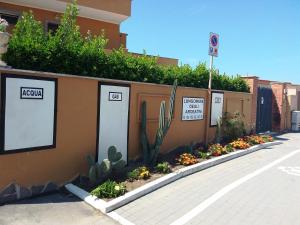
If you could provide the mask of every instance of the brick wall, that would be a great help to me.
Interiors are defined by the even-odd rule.
[[[261,80],[255,76],[242,77],[246,81],[250,88],[250,92],[252,93],[252,101],[251,118],[251,122],[255,128],[256,124],[257,96],[258,87],[268,87],[272,88],[273,95],[272,104],[272,131],[282,131],[291,128],[291,107],[286,95],[285,91],[287,88],[287,83],[274,82],[267,80]]]
[[[258,81],[258,77],[254,76],[250,77],[244,77],[245,82],[246,81],[250,88],[250,93],[252,93],[252,97],[251,114],[251,126],[255,131],[256,123],[256,117],[257,99],[257,95]]]

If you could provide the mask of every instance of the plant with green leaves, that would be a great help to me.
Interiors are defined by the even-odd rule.
[[[80,69],[78,63],[81,52],[84,45],[84,40],[81,35],[79,26],[77,24],[77,17],[79,13],[79,10],[76,4],[67,4],[66,10],[61,19],[58,28],[55,33],[49,33],[49,37],[47,43],[48,49],[51,56],[48,60],[52,66],[52,70],[59,73],[62,69],[64,73],[71,73],[75,70]]]
[[[157,163],[158,156],[160,151],[160,148],[167,133],[171,125],[173,118],[175,102],[176,93],[177,85],[177,80],[175,80],[172,87],[171,95],[169,101],[169,111],[167,119],[166,116],[166,105],[165,101],[162,101],[160,107],[159,122],[159,126],[156,132],[155,140],[153,144],[150,143],[148,138],[147,131],[147,125],[146,127],[147,121],[147,105],[146,101],[142,102],[141,113],[142,118],[141,125],[141,133],[140,135],[143,152],[143,156],[144,162],[146,165],[153,166]]]
[[[12,37],[10,39],[7,53],[4,56],[4,58],[7,63],[15,68],[19,68],[31,70],[33,69],[40,70],[44,68],[48,62],[47,61],[48,52],[46,42],[46,37],[44,33],[43,27],[40,21],[35,20],[32,11],[24,12],[20,18],[15,26]]]
[[[89,155],[87,159],[89,166],[89,178],[92,183],[99,183],[108,178],[112,173],[116,174],[121,172],[126,165],[126,161],[122,160],[122,156],[121,152],[117,152],[117,150],[115,146],[111,146],[108,150],[108,159],[104,159],[101,163],[95,162],[94,158],[93,157]]]
[[[222,117],[221,117],[217,119],[216,135],[216,143],[220,143],[222,140]]]
[[[223,141],[228,142],[229,142],[238,138],[243,137],[246,133],[245,125],[243,119],[244,121],[244,116],[239,112],[235,112],[232,114],[226,112],[222,118],[222,123],[221,121],[222,127],[222,135]]]
[[[206,152],[200,151],[197,153],[197,157],[203,159],[209,159],[211,157],[211,153],[210,152]]]
[[[170,164],[167,162],[161,162],[163,163],[158,163],[155,168],[156,171],[160,173],[166,174],[171,172],[172,170]]]
[[[233,146],[229,143],[230,144],[225,145],[224,147],[227,153],[233,152],[234,150]]]
[[[151,176],[151,174],[148,168],[144,166],[140,166],[142,167],[139,167],[127,173],[127,175],[128,181],[133,182],[135,180],[142,180],[140,179],[146,180],[150,178]]]
[[[207,159],[211,157],[211,155],[204,146],[200,144],[196,144],[194,149],[192,153],[194,155],[198,158],[205,159]]]
[[[103,183],[96,188],[92,191],[91,190],[91,194],[99,198],[115,198],[117,197],[125,194],[127,190],[126,191],[126,187],[124,184],[115,182],[116,181],[107,180],[107,181]]]
[[[128,181],[132,182],[139,179],[139,176],[140,172],[138,168],[137,168],[135,169],[134,169],[131,171],[127,173],[127,175]]]
[[[232,113],[226,112],[225,112],[222,117],[220,117],[217,121],[217,125],[215,143],[231,142],[231,141],[244,136],[246,132],[244,121],[244,117],[241,113],[237,112]]]

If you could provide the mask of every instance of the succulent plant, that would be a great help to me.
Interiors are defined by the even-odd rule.
[[[162,145],[164,138],[166,135],[170,127],[173,118],[175,101],[177,85],[177,80],[175,80],[172,88],[171,95],[169,101],[169,111],[167,119],[166,120],[165,114],[166,116],[166,105],[165,101],[162,101],[160,107],[159,122],[159,126],[156,132],[155,142],[152,144],[150,144],[148,139],[146,123],[147,123],[147,116],[146,112],[147,108],[147,104],[146,101],[142,102],[141,113],[142,118],[141,121],[141,133],[140,137],[143,150],[143,155],[144,163],[147,165],[152,165],[152,166],[156,164],[161,145]]]
[[[115,172],[119,172],[126,166],[126,162],[123,160],[122,159],[122,154],[121,152],[117,152],[117,150],[115,146],[110,146],[108,150],[108,159],[110,163],[111,169],[111,170]]]
[[[90,181],[93,183],[99,183],[110,176],[112,172],[116,172],[117,173],[121,171],[126,165],[125,161],[121,159],[123,157],[122,156],[121,152],[118,152],[115,146],[111,146],[108,150],[108,159],[104,159],[101,163],[96,162],[92,156],[90,155],[87,156],[87,160],[89,165],[89,173],[88,173]]]

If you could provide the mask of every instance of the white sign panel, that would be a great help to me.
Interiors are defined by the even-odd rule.
[[[38,78],[30,78],[23,76],[6,75],[5,79],[2,79],[2,82],[5,82],[5,89],[3,98],[5,98],[5,103],[2,110],[4,123],[2,128],[4,131],[3,137],[4,141],[4,151],[14,151],[34,148],[36,149],[46,147],[52,148],[55,144],[55,106],[56,98],[55,94],[56,86],[56,79]]]
[[[209,55],[217,57],[218,56],[219,40],[219,35],[215,33],[210,33],[209,42],[209,51],[208,53]]]
[[[295,89],[287,89],[287,95],[290,96],[295,96],[298,94],[296,92],[298,91]]]
[[[222,118],[223,114],[223,102],[224,94],[222,93],[212,92],[211,112],[211,118],[210,125],[212,126],[216,126],[219,119]]]
[[[108,148],[113,145],[116,146],[117,150],[122,153],[122,159],[127,161],[127,153],[128,133],[129,99],[130,87],[125,86],[105,85],[101,85],[100,92],[100,102],[99,129],[98,152],[98,162],[100,162],[104,159],[108,157]]]
[[[183,97],[182,114],[182,120],[192,121],[195,120],[202,120],[203,118],[204,100],[204,98],[190,97]]]

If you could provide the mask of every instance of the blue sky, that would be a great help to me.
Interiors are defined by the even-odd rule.
[[[148,54],[174,58],[178,58],[181,63],[187,63],[194,66],[200,62],[209,63],[208,48],[208,40],[209,32],[214,32],[220,35],[219,57],[214,60],[214,65],[221,73],[249,75],[256,75],[263,79],[291,82],[300,84],[300,0],[225,0],[132,0],[132,16],[121,25],[121,31],[127,33],[127,48],[132,52],[141,52],[145,49]]]

